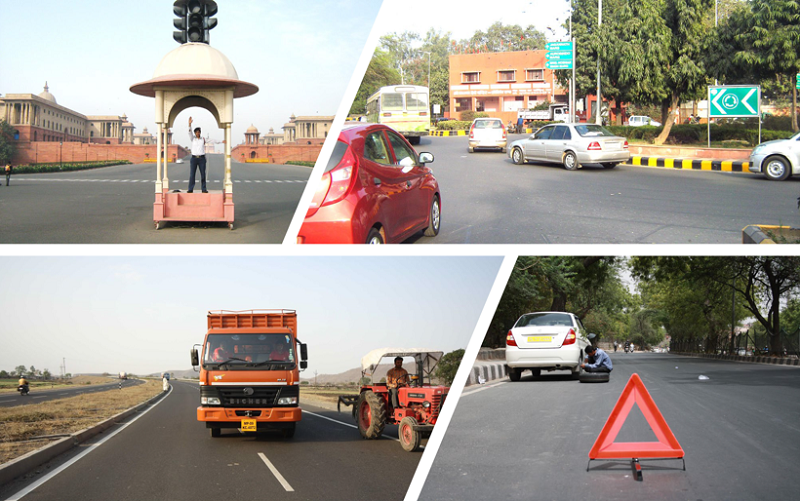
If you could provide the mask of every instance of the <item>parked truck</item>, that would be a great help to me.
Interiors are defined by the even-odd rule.
[[[518,110],[517,116],[525,121],[554,121],[567,122],[569,117],[569,108],[568,104],[560,103],[554,103],[556,104],[551,104],[547,110]]]
[[[199,353],[197,344],[191,351],[191,361],[195,369],[199,367],[200,405],[197,409],[197,420],[206,423],[212,437],[219,437],[223,428],[255,432],[278,430],[287,438],[291,438],[302,413],[299,404],[299,371],[307,368],[307,346],[297,338],[297,319],[296,310],[276,310],[218,311],[207,313],[207,332]]]

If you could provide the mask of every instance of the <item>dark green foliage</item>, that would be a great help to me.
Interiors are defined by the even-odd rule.
[[[16,142],[14,138],[15,129],[4,120],[0,120],[0,168],[11,162],[11,160],[16,153]]]
[[[368,98],[383,86],[398,84],[400,83],[400,76],[396,69],[394,69],[390,54],[377,48],[374,53],[352,105],[348,114],[357,115],[362,115],[366,113],[366,105]]]
[[[41,173],[67,171],[86,170],[101,167],[132,164],[127,160],[110,160],[106,161],[95,161],[85,162],[65,163],[61,164],[57,163],[48,163],[25,165],[14,167],[13,174],[28,173]]]
[[[440,360],[435,373],[436,377],[443,379],[446,386],[451,386],[459,367],[465,351],[464,349],[458,349],[444,355]]]

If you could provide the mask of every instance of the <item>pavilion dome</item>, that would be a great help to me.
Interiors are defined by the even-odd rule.
[[[170,52],[162,58],[153,75],[154,79],[171,75],[194,75],[211,76],[234,80],[238,80],[238,75],[232,63],[223,53],[207,44],[203,43],[185,43]]]
[[[246,133],[258,133],[258,129],[252,124],[251,125],[246,131]]]
[[[44,91],[37,95],[40,97],[44,99],[53,102],[54,104],[58,104],[57,103],[55,96],[49,92],[49,88],[46,81],[46,83],[44,87]]]

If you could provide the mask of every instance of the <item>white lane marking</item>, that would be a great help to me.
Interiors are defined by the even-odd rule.
[[[259,456],[267,466],[276,478],[281,484],[287,492],[294,492],[294,490],[291,486],[275,467],[263,453],[258,453]]]
[[[318,414],[303,409],[302,413],[307,414],[331,421],[345,426],[357,429],[359,428],[355,425],[336,420],[323,415]],[[389,439],[394,440],[399,442],[399,438],[395,437],[387,436],[389,435],[382,434],[382,436]]]
[[[479,392],[488,389],[508,383],[509,381],[507,377],[494,384],[479,385],[478,387],[473,390],[465,391],[462,392],[461,397],[468,396]]]
[[[106,436],[97,443],[90,446],[85,450],[70,460],[43,477],[26,488],[9,497],[6,501],[17,501],[33,491],[57,475],[107,441],[153,409],[167,398],[172,391],[171,385],[168,394],[162,398],[148,409],[141,413],[132,420],[122,425],[118,429]]]

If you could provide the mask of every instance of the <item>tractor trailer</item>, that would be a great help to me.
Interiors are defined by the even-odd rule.
[[[199,369],[200,405],[197,409],[197,420],[205,423],[212,437],[219,437],[224,428],[255,432],[277,430],[289,439],[294,435],[296,423],[302,419],[299,404],[299,371],[307,367],[307,346],[297,338],[297,316],[295,310],[263,310],[208,312],[207,319],[207,332],[202,346],[195,345],[191,352],[192,366]]]

